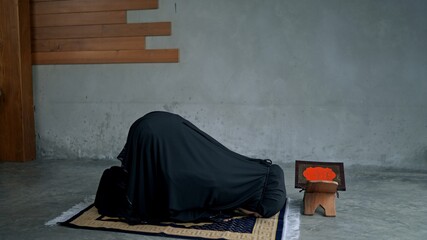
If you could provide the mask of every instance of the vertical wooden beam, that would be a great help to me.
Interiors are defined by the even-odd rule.
[[[30,29],[30,15],[29,0],[0,0],[0,89],[1,93],[0,100],[0,161],[26,161],[35,159],[35,140],[32,79]]]

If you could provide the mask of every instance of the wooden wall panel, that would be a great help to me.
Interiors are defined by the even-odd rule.
[[[145,49],[145,37],[125,37],[103,38],[91,38],[69,39],[59,39],[37,40],[32,41],[32,50],[35,52],[47,52],[70,51],[83,51],[90,50],[94,51],[99,50],[138,50]]]
[[[126,10],[147,9],[153,9],[158,8],[158,0],[32,0],[32,34],[33,64],[63,64],[94,63],[161,62],[179,62],[179,49],[145,49],[146,36],[171,36],[171,22],[127,23]]]
[[[0,0],[0,89],[1,93],[0,100],[0,161],[26,161],[35,159],[35,141],[34,118],[32,80],[30,38],[30,21],[29,0]]]
[[[43,52],[33,53],[33,61],[37,64],[74,64],[97,63],[136,63],[134,62],[145,63],[178,62],[179,53],[178,49],[152,49],[150,50],[130,50],[108,51],[81,51],[59,52]]]
[[[167,36],[171,34],[171,26],[170,22],[158,22],[154,23],[142,23],[120,24],[99,25],[77,26],[49,27],[42,27],[33,29],[33,39],[37,40],[42,39],[56,39],[79,38],[89,38],[112,37],[141,36]]]
[[[126,11],[109,11],[105,12],[88,12],[74,13],[56,14],[52,14],[32,15],[32,26],[37,28],[38,27],[67,26],[80,25],[110,24],[125,24],[127,21],[127,16]]]
[[[158,0],[68,0],[66,1],[59,1],[37,2],[33,2],[32,7],[32,14],[42,14],[63,13],[88,12],[104,11],[125,10],[158,9]]]

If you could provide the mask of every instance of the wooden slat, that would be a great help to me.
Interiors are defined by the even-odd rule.
[[[56,39],[79,38],[90,38],[113,37],[140,36],[169,36],[171,33],[171,22],[157,22],[155,23],[138,23],[122,24],[100,25],[76,26],[54,27],[48,27],[34,28],[32,29],[33,39]]]
[[[60,26],[83,25],[108,24],[123,24],[127,22],[126,11],[109,11],[105,12],[94,12],[86,13],[88,12],[78,13],[50,14],[36,15],[32,15],[32,27],[43,27]]]
[[[179,56],[179,49],[154,49],[152,50],[132,50],[110,51],[87,51],[65,52],[38,52],[32,54],[33,64],[80,64],[103,63],[155,63],[178,62]]]
[[[145,49],[145,37],[118,37],[114,38],[96,38],[74,39],[65,39],[43,40],[36,40],[32,42],[32,52],[41,52],[64,51],[86,51],[90,50],[94,51],[105,50],[124,50],[141,49]]]
[[[66,0],[30,0],[30,3],[35,2],[47,2],[62,1],[68,1]]]
[[[123,10],[154,9],[158,9],[158,0],[69,0],[67,1],[58,1],[40,2],[36,2],[32,3],[32,14],[43,14],[62,13],[85,12],[107,11],[116,10]]]

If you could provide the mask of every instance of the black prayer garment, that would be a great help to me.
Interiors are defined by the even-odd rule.
[[[127,189],[127,195],[132,215],[145,222],[173,221],[185,222],[211,219],[230,210],[241,208],[257,212],[264,217],[270,217],[277,213],[284,206],[286,194],[283,171],[278,165],[272,164],[270,160],[253,159],[236,153],[230,150],[188,121],[178,115],[165,112],[150,112],[133,123],[129,131],[127,141],[124,148],[118,157],[122,162],[122,166],[127,172],[129,177]]]

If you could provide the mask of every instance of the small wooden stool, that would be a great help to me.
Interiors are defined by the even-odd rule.
[[[305,192],[303,202],[304,200],[304,215],[313,215],[315,211],[319,205],[323,208],[325,212],[325,216],[330,217],[335,217],[336,213],[335,202],[336,198],[335,196],[337,191],[338,183],[334,181],[317,180],[315,181],[307,181],[307,186]]]

